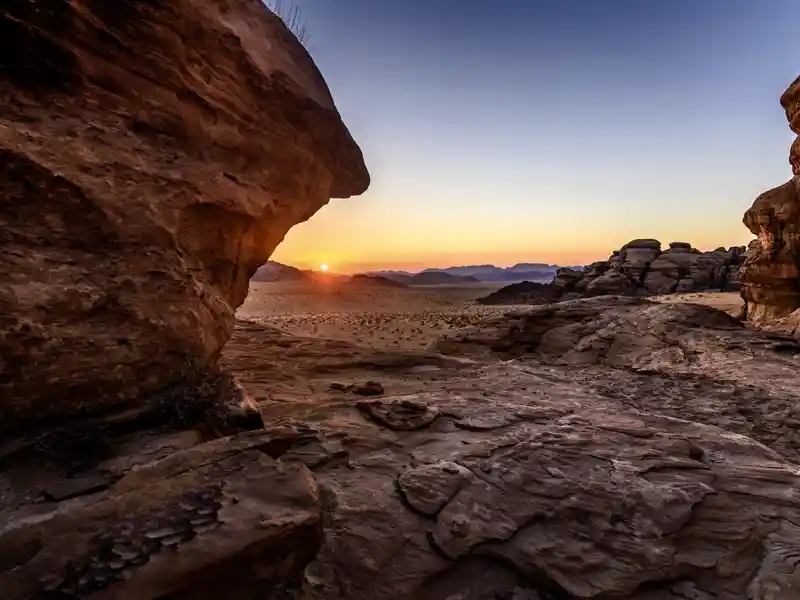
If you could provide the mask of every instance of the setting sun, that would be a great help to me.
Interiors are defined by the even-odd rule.
[[[327,264],[323,263],[320,267],[321,271],[326,272],[328,271],[329,267]]]

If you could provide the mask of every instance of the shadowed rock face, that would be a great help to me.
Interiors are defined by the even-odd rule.
[[[55,0],[46,4],[14,1],[0,6],[0,35],[21,50],[0,56],[0,315],[0,419],[3,429],[24,421],[90,412],[160,389],[180,378],[187,365],[214,363],[233,328],[235,309],[246,297],[249,279],[293,225],[307,219],[332,198],[362,194],[370,182],[360,151],[343,124],[322,77],[307,53],[283,24],[257,0],[114,0]]]
[[[785,317],[800,307],[800,262],[797,257],[800,250],[800,200],[798,196],[798,175],[800,171],[800,142],[796,138],[790,149],[789,161],[792,168],[793,178],[784,184],[760,195],[744,215],[743,222],[758,239],[758,243],[749,249],[747,258],[741,269],[741,276],[743,280],[742,296],[746,302],[748,319],[757,322],[765,322]],[[780,100],[792,130],[800,134],[800,77],[782,95]]]
[[[798,77],[781,96],[780,101],[781,105],[784,109],[792,131],[800,135],[800,77]]]

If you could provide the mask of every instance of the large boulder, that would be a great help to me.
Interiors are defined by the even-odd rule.
[[[653,260],[645,276],[643,284],[648,293],[655,294],[665,294],[677,291],[678,283],[689,274],[691,267],[698,259],[700,253],[689,245],[678,242],[670,244],[670,248]]]
[[[741,293],[747,305],[748,320],[759,322],[767,322],[787,315],[800,307],[800,271],[796,257],[800,247],[800,200],[798,196],[798,179],[794,178],[784,184],[759,196],[744,217],[744,222],[750,231],[758,236],[758,243],[751,246],[741,272],[744,282]]]
[[[652,239],[637,239],[631,241],[621,248],[619,254],[621,272],[628,276],[635,285],[640,285],[643,281],[646,273],[651,264],[661,253],[661,244],[658,240]]]
[[[99,1],[95,0],[55,0],[46,9],[38,2],[12,2],[0,8],[0,32],[17,50],[0,56],[0,363],[0,427],[5,429],[32,419],[64,418],[131,402],[180,379],[186,372],[215,362],[233,327],[235,310],[247,295],[249,279],[293,225],[308,218],[332,198],[363,193],[370,181],[361,152],[343,124],[324,81],[307,52],[281,21],[258,0]]]

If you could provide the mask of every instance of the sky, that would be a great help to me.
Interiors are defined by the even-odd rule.
[[[752,237],[740,220],[757,195],[790,179],[787,150],[793,138],[778,99],[800,70],[794,27],[800,17],[798,0],[505,0],[296,0],[308,26],[310,52],[323,74],[346,124],[362,149],[372,177],[370,189],[359,197],[332,201],[308,221],[292,228],[272,259],[310,269],[326,263],[338,273],[387,268],[416,269],[464,264],[535,262],[572,265],[601,260],[632,238],[657,238],[663,243],[686,240],[700,249],[746,244]]]

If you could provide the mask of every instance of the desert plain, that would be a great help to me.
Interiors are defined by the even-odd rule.
[[[507,284],[487,283],[398,288],[329,282],[298,282],[251,282],[249,294],[237,313],[238,319],[276,328],[291,334],[345,341],[369,348],[415,350],[426,350],[442,335],[469,325],[474,325],[487,317],[524,309],[526,305],[504,305],[484,306],[475,301]],[[657,302],[702,304],[732,313],[738,310],[743,302],[738,292],[691,292],[669,294],[649,298]]]

